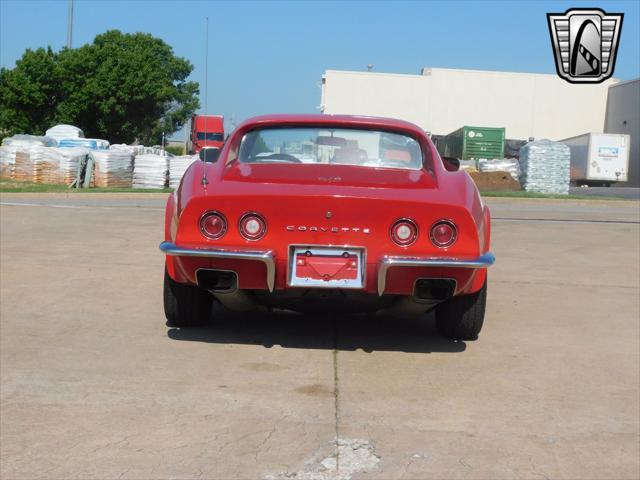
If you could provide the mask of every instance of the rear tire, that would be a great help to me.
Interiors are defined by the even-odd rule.
[[[163,291],[165,315],[169,325],[175,327],[192,327],[204,325],[210,319],[213,300],[213,296],[207,291],[196,286],[184,285],[174,281],[169,275],[165,267],[164,286]]]
[[[476,340],[482,328],[485,314],[487,287],[486,279],[480,290],[472,294],[455,296],[437,306],[435,311],[437,328],[439,333],[443,336],[451,339],[462,340]]]

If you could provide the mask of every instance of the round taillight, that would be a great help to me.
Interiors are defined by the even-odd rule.
[[[443,248],[450,246],[455,242],[457,235],[457,231],[455,225],[451,222],[446,220],[442,220],[435,223],[431,228],[430,237],[433,244],[438,247]]]
[[[418,229],[416,223],[409,219],[400,219],[393,224],[391,230],[391,237],[395,243],[401,246],[408,246],[412,244],[416,241],[418,234]]]
[[[266,223],[261,215],[254,213],[247,213],[241,217],[239,224],[239,229],[242,236],[249,240],[257,240],[263,237],[267,229]]]
[[[225,217],[221,214],[217,212],[208,212],[203,215],[200,220],[200,229],[202,234],[206,237],[212,239],[219,239],[226,233],[227,227],[227,223]]]

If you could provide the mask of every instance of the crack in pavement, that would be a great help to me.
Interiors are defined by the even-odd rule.
[[[340,437],[340,413],[339,404],[340,396],[338,362],[339,352],[338,323],[333,317],[333,350],[332,354],[334,383],[333,389],[334,405],[334,420],[335,438],[320,448],[312,458],[301,470],[292,472],[288,469],[275,475],[268,475],[263,478],[270,480],[351,480],[354,474],[371,472],[377,470],[380,458],[375,452],[375,448],[368,440],[344,438]],[[327,455],[327,449],[329,445],[334,452]]]
[[[333,363],[333,369],[334,389],[333,393],[334,399],[334,413],[335,435],[336,470],[337,475],[339,475],[340,467],[340,451],[338,441],[340,437],[339,432],[339,386],[338,363],[338,325],[334,316],[333,320],[334,342],[334,348],[332,353]]]

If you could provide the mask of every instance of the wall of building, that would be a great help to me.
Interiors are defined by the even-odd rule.
[[[395,117],[413,122],[432,134],[445,135],[465,125],[496,127],[505,127],[507,138],[516,139],[541,138],[560,139],[592,131],[602,131],[605,114],[607,90],[616,81],[611,79],[596,85],[571,85],[555,75],[432,68],[423,70],[421,75],[404,75],[369,72],[356,72],[327,70],[323,78],[321,106],[325,114],[356,114]]]
[[[624,82],[611,86],[608,91],[606,114],[604,125],[604,133],[618,133],[630,135],[629,164],[629,180],[626,185],[640,187],[640,79]]]

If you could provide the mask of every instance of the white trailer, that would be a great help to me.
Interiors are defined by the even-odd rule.
[[[591,133],[580,135],[559,141],[570,147],[571,157],[570,177],[572,182],[579,185],[598,184],[609,184],[619,182],[626,182],[628,178],[630,136],[625,134]]]

